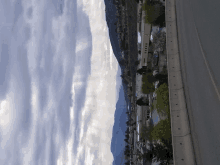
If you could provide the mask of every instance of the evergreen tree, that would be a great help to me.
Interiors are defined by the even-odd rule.
[[[149,68],[147,67],[143,67],[137,70],[138,75],[139,74],[143,74],[141,75],[148,73],[152,72],[153,71]]]
[[[137,105],[142,106],[148,106],[149,104],[149,100],[145,98],[141,97],[142,98],[139,98],[136,102]]]
[[[163,144],[156,143],[154,147],[153,146],[154,151],[153,149],[154,162],[161,162],[160,165],[165,165],[169,163],[173,158],[172,140],[170,139],[171,140],[166,140],[162,138],[162,141],[165,143]]]
[[[125,164],[126,165],[130,165],[130,161],[126,161]]]

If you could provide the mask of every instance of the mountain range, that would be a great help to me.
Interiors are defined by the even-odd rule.
[[[113,165],[120,165],[125,163],[124,156],[125,140],[124,142],[125,137],[126,125],[127,118],[126,111],[128,110],[128,106],[131,106],[128,96],[126,94],[128,90],[126,85],[122,80],[122,87],[119,92],[119,98],[116,107],[114,118],[115,122],[114,123],[112,135],[111,147],[111,151],[113,155],[114,158]],[[109,32],[110,41],[111,43],[113,52],[118,62],[119,62],[122,56],[120,47],[119,46],[118,34],[117,33],[116,26],[115,22],[117,22],[116,12],[116,8],[113,2],[113,0],[104,0],[105,5],[106,9],[106,20]],[[119,64],[122,74],[124,71],[125,67]]]

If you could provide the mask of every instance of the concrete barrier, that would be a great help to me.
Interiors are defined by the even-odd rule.
[[[185,102],[179,102],[179,100],[183,100],[185,99],[184,97],[184,93],[183,88],[182,88],[178,90],[172,89],[168,92],[170,92],[170,100],[172,100],[171,104],[170,102],[171,110],[173,111],[182,110],[186,110],[186,106]]]
[[[174,21],[170,22],[166,21],[166,27],[170,27],[168,28],[166,28],[166,33],[168,38],[172,38],[177,36],[176,21]]]
[[[166,18],[165,16],[166,20],[167,21],[176,21],[175,8],[175,6],[168,6],[166,9],[166,14],[165,12]]]
[[[175,53],[177,54],[169,54],[169,56],[167,58],[169,62],[169,67],[168,65],[169,68],[167,69],[171,72],[178,71],[180,71],[180,64],[179,57],[179,53]]]
[[[181,71],[171,72],[170,72],[168,68],[168,78],[169,88],[172,89],[179,89],[183,88],[182,78],[181,75]],[[168,64],[169,66],[169,62],[168,60]]]
[[[165,0],[165,6],[170,7],[175,7],[175,0]],[[176,16],[176,13],[175,14]]]
[[[194,165],[194,155],[192,154],[193,152],[192,143],[190,135],[186,135],[188,136],[180,137],[173,136],[173,142],[175,145],[173,146],[174,154],[174,165]]]
[[[173,38],[167,37],[166,42],[167,46],[168,45],[167,49],[167,53],[171,54],[175,54],[179,52],[178,50],[178,46],[177,37],[171,37]],[[169,28],[168,26],[167,28]]]
[[[195,165],[195,158],[193,150],[193,146],[190,132],[189,121],[184,93],[181,71],[179,52],[177,30],[176,18],[175,5],[175,0],[166,0],[165,4],[166,20],[166,34],[167,60],[168,72],[169,94],[171,121],[172,142],[173,148],[173,159],[174,165]]]
[[[189,124],[188,121],[188,117],[186,111],[186,109],[182,110],[172,111],[171,118],[172,116],[173,123],[172,121],[173,131],[172,129],[173,136],[185,136],[189,134],[190,134]]]

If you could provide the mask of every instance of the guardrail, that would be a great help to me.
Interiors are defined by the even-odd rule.
[[[179,50],[178,43],[177,26],[176,19],[175,0],[166,0],[165,4],[166,26],[166,37],[167,59],[168,72],[169,94],[170,107],[171,121],[172,140],[173,150],[173,159],[174,165],[195,165],[195,159],[193,150],[193,146],[191,138],[189,123],[188,115],[184,93],[182,78],[181,73]]]

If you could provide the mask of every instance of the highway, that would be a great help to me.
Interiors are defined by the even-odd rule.
[[[179,45],[181,66],[188,110],[191,130],[197,165],[220,165],[220,23],[219,19],[220,13],[220,0],[176,0],[176,4],[177,24]]]

